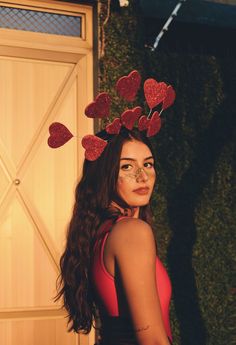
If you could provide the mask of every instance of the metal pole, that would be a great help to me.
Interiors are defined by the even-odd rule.
[[[156,38],[153,47],[152,46],[151,51],[154,51],[157,47],[160,41],[160,40],[166,31],[168,31],[168,28],[170,24],[174,18],[175,17],[176,17],[179,10],[183,3],[187,1],[188,0],[180,0],[178,4],[175,7],[170,16],[164,25],[162,29]]]

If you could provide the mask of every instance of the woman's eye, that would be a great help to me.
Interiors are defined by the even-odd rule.
[[[128,164],[124,164],[126,165],[122,165],[121,168],[123,170],[128,171],[132,169],[132,165]]]
[[[151,168],[155,165],[151,162],[146,162],[144,165],[144,167],[149,168]]]

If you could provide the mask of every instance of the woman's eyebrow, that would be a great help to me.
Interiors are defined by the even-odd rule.
[[[136,159],[125,157],[124,158],[120,158],[120,161],[125,160],[136,161]]]
[[[135,161],[136,161],[136,159],[127,157],[122,157],[124,158],[120,158],[120,161],[124,160]],[[144,158],[144,160],[154,159],[154,157],[153,156],[149,156],[149,157]]]
[[[154,157],[152,156],[150,156],[144,159],[145,160],[154,159]]]

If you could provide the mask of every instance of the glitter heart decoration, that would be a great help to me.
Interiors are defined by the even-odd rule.
[[[101,92],[96,98],[95,101],[91,103],[86,107],[85,111],[85,115],[90,118],[104,118],[109,116],[110,112],[110,108],[111,100],[109,94],[105,92]]]
[[[134,101],[136,95],[141,83],[141,77],[137,70],[133,70],[128,76],[124,76],[119,79],[116,84],[116,88],[118,95],[128,101]]]
[[[143,131],[147,129],[149,125],[150,121],[150,119],[146,118],[148,117],[144,115],[140,117],[138,123],[138,127],[139,131]]]
[[[167,87],[167,91],[165,99],[163,100],[162,109],[163,110],[167,109],[169,107],[174,103],[176,95],[175,91],[171,85],[170,85]]]
[[[159,113],[156,111],[155,111],[152,116],[148,125],[147,133],[147,137],[150,137],[156,134],[160,131],[161,127],[161,119]]]
[[[104,140],[94,135],[87,135],[82,138],[82,145],[85,149],[85,158],[90,161],[95,161],[102,153],[107,145],[107,141]]]
[[[122,126],[130,130],[134,128],[136,120],[138,123],[138,131],[146,131],[146,136],[149,137],[153,136],[159,132],[163,123],[164,123],[160,116],[164,110],[168,108],[174,103],[176,95],[175,91],[171,85],[168,86],[165,82],[158,82],[154,79],[150,78],[144,82],[144,86],[143,88],[146,102],[150,109],[149,116],[142,115],[142,109],[139,105],[132,109],[128,109],[123,112],[120,117],[115,118],[112,122],[106,125],[105,130],[109,135],[107,140],[103,140],[99,136],[93,135],[87,135],[82,138],[82,145],[85,149],[85,158],[90,161],[93,161],[100,157],[113,135],[119,135]],[[134,101],[141,84],[141,77],[138,71],[134,70],[130,73],[120,78],[116,84],[116,88],[118,95],[127,101]],[[88,105],[85,110],[85,115],[90,118],[98,118],[102,119],[110,116],[111,98],[107,92],[103,92],[97,95],[95,100]],[[58,122],[55,122],[50,125],[49,130],[50,135],[48,139],[48,145],[52,148],[57,148],[63,145],[71,139],[73,135],[66,126]],[[154,108],[161,105],[158,110]]]
[[[166,83],[162,82],[158,82],[154,79],[150,78],[151,79],[147,79],[144,84],[144,92],[147,103],[150,109],[152,109],[159,104],[165,99],[167,92],[167,87]]]
[[[108,124],[105,129],[108,134],[119,134],[121,126],[122,126],[120,119],[121,118],[115,118],[112,123]]]
[[[55,122],[50,125],[49,130],[50,135],[48,139],[48,145],[52,148],[57,148],[64,145],[67,142],[73,137],[73,134],[68,130],[66,126],[65,127],[62,123],[56,122]]]
[[[121,116],[121,122],[123,126],[130,130],[132,130],[134,126],[135,121],[139,118],[142,112],[142,108],[138,106],[133,109],[129,109],[123,112]]]

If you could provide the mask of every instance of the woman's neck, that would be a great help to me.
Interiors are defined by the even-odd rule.
[[[112,201],[110,206],[113,207],[114,207],[120,210],[122,214],[122,215],[127,216],[129,216],[134,218],[138,218],[139,216],[139,207],[132,207],[131,209],[127,208],[127,209],[122,207],[114,201]]]

